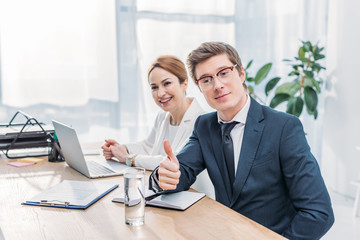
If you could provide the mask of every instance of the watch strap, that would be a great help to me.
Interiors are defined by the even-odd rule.
[[[131,167],[135,166],[135,160],[136,154],[129,154],[126,158],[127,161],[126,162],[127,165]]]

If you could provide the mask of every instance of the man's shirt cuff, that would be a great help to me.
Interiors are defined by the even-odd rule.
[[[149,189],[155,192],[155,193],[159,193],[165,191],[160,187],[159,183],[158,168],[160,167],[156,167],[151,174],[149,180]]]

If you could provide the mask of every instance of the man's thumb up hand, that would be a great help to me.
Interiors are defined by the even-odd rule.
[[[167,157],[161,162],[158,170],[159,178],[159,184],[162,189],[167,190],[171,190],[176,189],[176,187],[179,182],[179,180],[181,173],[179,169],[179,163],[175,155],[176,154],[173,154],[171,146],[168,140],[164,140],[164,149],[167,155]]]
[[[178,166],[179,166],[179,163],[175,155],[173,154],[171,146],[169,141],[168,140],[164,140],[164,148],[165,152],[167,155],[167,156],[170,161]]]

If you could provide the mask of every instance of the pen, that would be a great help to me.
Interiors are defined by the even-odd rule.
[[[155,198],[161,195],[162,195],[163,192],[159,192],[157,193],[156,193],[152,195],[145,197],[145,199],[147,202],[150,201]]]
[[[67,202],[64,202],[56,200],[41,200],[40,203],[40,205],[51,206],[57,206],[66,207],[71,203]]]
[[[164,191],[162,192],[158,192],[152,195],[145,197],[144,196],[142,192],[139,188],[138,186],[138,190],[141,196],[145,201],[145,206],[147,203],[148,202],[164,193]]]

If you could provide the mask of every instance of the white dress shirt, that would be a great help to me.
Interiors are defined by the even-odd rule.
[[[244,107],[235,115],[233,119],[227,122],[223,121],[220,119],[219,115],[217,115],[219,124],[222,123],[229,123],[235,121],[239,122],[239,124],[236,124],[234,128],[231,130],[230,135],[233,141],[234,157],[235,177],[238,165],[241,149],[246,121],[250,105],[250,98],[251,97],[247,96],[247,101]]]

